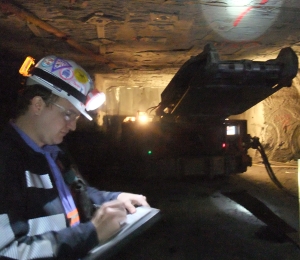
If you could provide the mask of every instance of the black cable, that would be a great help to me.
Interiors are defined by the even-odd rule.
[[[151,112],[152,112],[158,107],[160,106],[158,105],[151,107],[146,110],[146,111],[150,116]],[[150,112],[147,111],[151,110],[150,111]]]
[[[274,172],[273,171],[266,154],[262,145],[257,139],[256,141],[256,147],[255,147],[260,153],[264,164],[268,174],[270,178],[277,187],[284,191],[289,195],[293,197],[298,198],[298,197],[293,194],[281,184],[281,183],[277,178]]]

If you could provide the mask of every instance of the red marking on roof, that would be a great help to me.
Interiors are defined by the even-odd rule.
[[[260,7],[251,6],[249,7],[239,15],[235,21],[234,20],[233,26],[235,26],[236,27],[247,13],[254,8],[258,8]],[[263,5],[265,4],[269,1],[267,0],[260,0],[262,1],[258,4]]]

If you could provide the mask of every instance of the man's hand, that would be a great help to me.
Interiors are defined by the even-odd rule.
[[[95,213],[91,221],[95,227],[98,237],[99,242],[101,243],[105,242],[111,237],[119,231],[121,227],[121,224],[125,222],[127,213],[123,202],[116,200],[112,200],[114,201],[107,202],[102,205]]]
[[[135,205],[136,206],[148,206],[149,208],[149,205],[146,200],[146,197],[142,195],[133,194],[131,193],[127,193],[123,192],[118,195],[117,200],[118,200],[124,203],[126,210],[131,214],[135,213],[136,211]]]

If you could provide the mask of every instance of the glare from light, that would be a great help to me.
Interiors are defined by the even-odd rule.
[[[135,122],[136,118],[134,117],[127,117],[122,121],[125,122]]]
[[[247,0],[226,0],[222,1],[222,4],[212,5],[209,0],[202,0],[202,12],[207,22],[214,31],[229,41],[240,42],[244,42],[255,39],[264,34],[267,29],[275,22],[277,17],[280,12],[280,8],[284,1],[282,0],[259,0],[255,1]]]
[[[239,1],[233,0],[229,0],[227,1],[228,9],[227,7],[227,12],[229,15],[236,16],[246,11],[249,7],[248,5],[251,4],[252,0],[237,0]]]
[[[138,117],[138,121],[141,123],[147,123],[148,121],[148,116],[146,115],[142,115]]]
[[[240,212],[243,213],[247,214],[248,215],[252,215],[252,213],[244,207],[238,204],[237,205],[236,203],[235,210]]]
[[[91,92],[91,97],[90,95],[89,97],[90,93],[88,95],[88,100],[86,106],[86,110],[89,111],[94,110],[98,108],[105,102],[106,98],[105,94],[102,92]]]
[[[137,114],[136,121],[142,124],[145,124],[149,122],[149,118],[147,113],[146,112],[142,112],[138,111]]]
[[[221,210],[228,215],[230,215],[233,217],[241,220],[245,218],[246,216],[247,221],[251,219],[253,216],[253,220],[257,218],[251,213],[251,212],[241,205],[222,195],[217,196],[219,197],[214,197],[212,200],[212,202],[217,208]]]

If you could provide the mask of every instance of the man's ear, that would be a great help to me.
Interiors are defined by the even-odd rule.
[[[44,107],[45,107],[45,103],[41,97],[39,96],[35,96],[31,101],[32,108],[35,115],[39,115]]]

